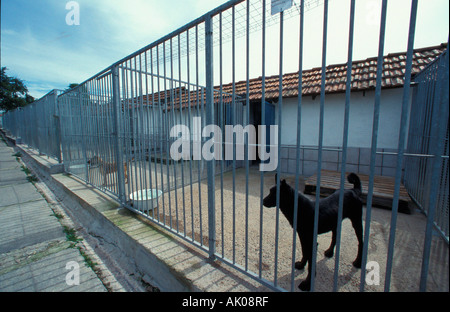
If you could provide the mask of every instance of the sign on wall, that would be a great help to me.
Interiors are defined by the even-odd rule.
[[[279,13],[292,7],[293,3],[293,0],[272,0],[271,5],[271,14],[274,15]]]

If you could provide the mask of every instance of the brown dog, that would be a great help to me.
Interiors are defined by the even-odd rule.
[[[95,156],[88,160],[88,165],[93,166],[98,166],[103,177],[103,186],[107,185],[106,184],[106,180],[107,174],[113,173],[117,171],[117,164],[114,162],[104,162],[101,157],[97,156]],[[127,164],[125,161],[123,164],[124,168],[124,172],[125,184],[129,183],[128,182],[128,171]]]

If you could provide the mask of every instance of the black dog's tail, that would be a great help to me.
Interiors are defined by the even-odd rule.
[[[357,194],[359,196],[360,196],[362,191],[360,178],[354,173],[350,173],[347,177],[349,183],[353,184],[354,188],[353,188]]]

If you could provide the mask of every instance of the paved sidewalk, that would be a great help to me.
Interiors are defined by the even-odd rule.
[[[34,292],[75,291],[79,292],[86,291],[106,291],[105,287],[91,268],[86,265],[83,257],[77,248],[73,248],[73,243],[67,239],[62,227],[49,205],[33,184],[29,182],[20,162],[16,161],[15,151],[0,140],[0,292],[16,292],[23,291]],[[78,279],[80,285],[75,285]]]

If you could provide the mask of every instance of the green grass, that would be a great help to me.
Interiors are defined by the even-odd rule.
[[[83,249],[79,248],[79,251],[82,256],[84,259],[84,261],[88,267],[95,271],[98,264],[98,263],[93,261],[85,252]]]
[[[56,212],[55,212],[52,214],[50,215],[53,216],[57,218],[59,220],[63,219],[65,217],[63,215]]]
[[[29,182],[34,184],[34,183],[39,181],[39,180],[36,175],[32,174],[32,171],[28,168],[26,166],[22,165],[21,167],[23,172],[27,175],[27,179]],[[19,161],[19,160],[18,156],[16,159]],[[17,153],[14,155],[19,154],[21,153]]]
[[[75,229],[67,227],[68,226],[63,225],[63,230],[66,235],[66,237],[68,241],[72,242],[72,247],[75,247],[77,243],[83,240],[83,239],[78,237],[76,234],[76,233]]]
[[[30,175],[32,173],[31,170],[23,165],[21,167],[23,172],[24,172],[28,175]]]
[[[29,175],[28,177],[27,175],[27,179],[30,183],[34,183],[39,181],[37,177],[34,175]]]
[[[84,240],[76,235],[76,230],[67,226],[63,225],[63,230],[66,235],[67,240],[71,242],[70,248],[77,248],[82,256],[86,265],[94,271],[96,270],[96,265],[97,267],[98,263],[94,262],[85,251],[84,249],[79,246],[77,246],[78,242],[82,241]],[[63,216],[55,213],[56,218],[63,218]]]

